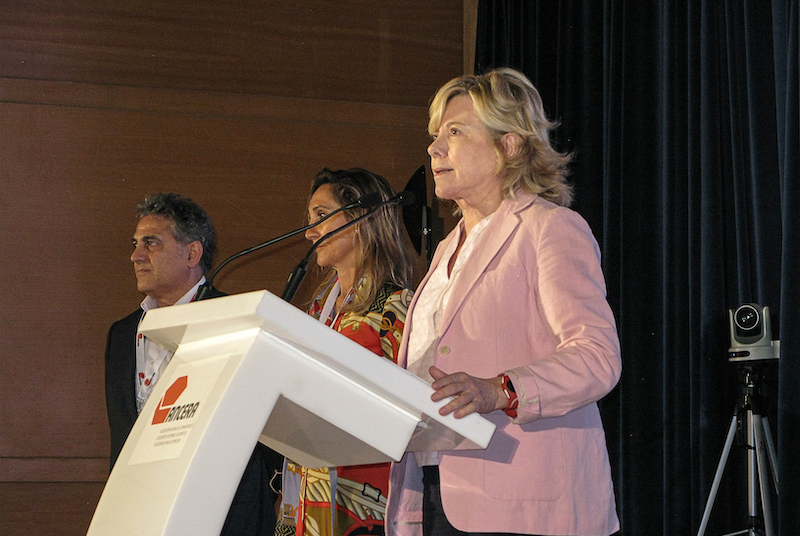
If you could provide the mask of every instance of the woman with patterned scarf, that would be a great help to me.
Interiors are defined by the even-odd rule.
[[[398,205],[383,206],[375,214],[320,243],[315,253],[317,265],[326,272],[310,307],[309,314],[378,355],[395,362],[412,293],[409,289],[417,259],[406,238]],[[383,535],[389,463],[335,468],[304,468],[287,459],[283,473],[283,496],[276,534],[315,536]],[[335,171],[324,168],[313,181],[308,206],[309,224],[320,220],[340,207],[350,204],[370,194],[378,194],[384,202],[395,195],[384,177],[359,168]],[[343,211],[306,232],[306,238],[315,243],[322,237],[365,213],[364,208]],[[331,506],[332,488],[336,507]]]

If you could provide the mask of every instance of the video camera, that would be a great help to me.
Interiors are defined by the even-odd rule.
[[[729,309],[729,318],[731,341],[731,346],[729,350],[729,361],[734,362],[753,361],[779,359],[780,355],[780,341],[771,339],[772,335],[770,322],[769,307],[749,303],[740,305],[735,309]]]

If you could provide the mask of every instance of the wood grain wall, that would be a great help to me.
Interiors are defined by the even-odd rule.
[[[108,325],[135,309],[140,301],[129,259],[135,204],[150,192],[177,191],[194,199],[209,211],[218,231],[219,259],[302,225],[309,181],[320,168],[364,167],[384,175],[399,191],[417,168],[427,162],[426,106],[436,87],[462,71],[464,0],[327,1],[323,0],[286,1],[136,0],[113,2],[101,0],[5,0],[0,11],[0,436],[0,534],[84,534],[108,471],[108,433],[103,394],[103,353]],[[216,286],[230,293],[265,288],[279,294],[292,267],[309,246],[300,238],[237,263],[219,275]]]

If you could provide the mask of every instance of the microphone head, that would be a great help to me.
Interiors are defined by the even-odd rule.
[[[413,204],[415,200],[415,196],[413,192],[409,191],[401,191],[396,195],[397,203],[401,206],[409,206]]]
[[[357,201],[358,207],[366,209],[370,209],[376,206],[381,203],[382,199],[380,193],[376,192],[371,192],[363,196]]]

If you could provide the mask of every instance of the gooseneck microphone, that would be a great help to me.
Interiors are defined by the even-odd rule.
[[[368,210],[381,205],[381,197],[379,193],[374,192],[365,195],[354,202],[336,209],[319,220],[313,223],[239,252],[232,255],[219,264],[207,279],[205,283],[199,287],[194,299],[196,301],[208,298],[213,286],[214,279],[221,269],[232,261],[246,255],[296,235],[320,224],[342,211],[360,208]]]
[[[383,207],[393,205],[408,206],[414,202],[414,194],[409,191],[402,191],[389,199],[378,203],[364,214],[350,221],[338,228],[328,233],[315,242],[301,261],[291,272],[281,298],[290,303],[299,287],[299,286],[306,274],[309,260],[311,256],[320,244],[335,235],[363,220],[371,216]]]

